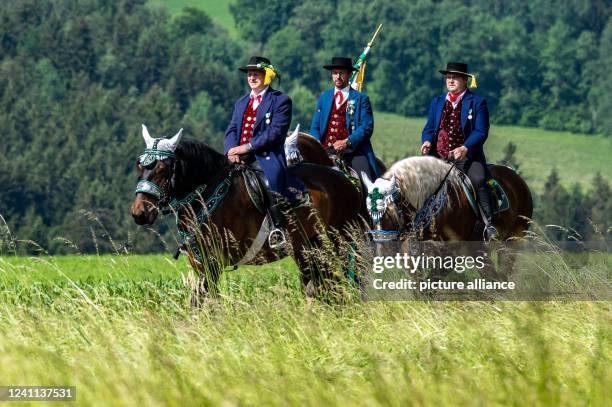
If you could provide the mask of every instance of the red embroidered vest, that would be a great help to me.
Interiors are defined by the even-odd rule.
[[[436,150],[439,156],[444,159],[447,159],[450,151],[464,144],[464,136],[461,127],[461,115],[462,105],[461,101],[454,110],[451,102],[447,100],[444,106],[443,112],[437,139]]]
[[[348,139],[348,130],[346,127],[346,110],[347,104],[346,100],[338,109],[336,106],[335,99],[332,102],[332,109],[329,116],[323,146],[326,147],[333,147],[333,142],[340,140]]]
[[[248,144],[253,135],[254,127],[257,113],[257,109],[253,109],[253,103],[254,99],[251,99],[248,104],[243,115],[242,124],[240,135],[240,145]],[[260,103],[257,107],[259,107]]]

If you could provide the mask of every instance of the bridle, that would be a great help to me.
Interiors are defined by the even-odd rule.
[[[404,230],[403,214],[400,207],[397,203],[400,197],[400,189],[396,186],[386,194],[381,193],[378,187],[374,187],[372,191],[368,193],[366,201],[368,212],[373,221],[374,228],[368,231],[375,243],[382,243],[399,239]],[[396,221],[398,225],[398,230],[386,230],[382,228],[382,221],[385,213],[390,204],[395,204],[398,214]]]
[[[151,148],[145,149],[144,154],[140,155],[139,162],[144,169],[153,169],[157,161],[162,160],[170,159],[172,169],[170,174],[161,185],[147,179],[140,179],[135,190],[134,194],[142,193],[150,195],[157,199],[157,207],[161,209],[167,207],[172,196],[170,189],[173,188],[175,183],[176,157],[175,153],[171,151],[157,149],[157,145],[162,139],[155,139]]]
[[[441,208],[439,204],[432,212],[428,203],[436,204],[436,200],[446,200],[445,194],[439,195],[447,181],[452,170],[455,166],[455,162],[453,162],[444,177],[440,182],[436,189],[428,198],[422,208],[418,211],[409,203],[408,211],[416,213],[408,228],[404,219],[405,214],[400,201],[400,190],[397,185],[390,191],[386,195],[379,192],[377,187],[373,188],[372,192],[368,193],[367,198],[369,203],[368,212],[373,221],[375,229],[371,229],[369,232],[376,243],[382,243],[399,239],[401,235],[407,232],[413,232],[425,223],[428,222],[430,217],[437,214]],[[397,225],[397,230],[388,230],[382,229],[382,220],[388,207],[391,203],[395,204],[397,214],[396,219]],[[379,205],[378,201],[382,201]]]

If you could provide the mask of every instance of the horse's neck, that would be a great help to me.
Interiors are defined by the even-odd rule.
[[[192,164],[184,162],[182,162],[179,169],[180,173],[176,180],[175,191],[175,196],[179,200],[193,192],[199,187],[206,185],[206,191],[208,191],[224,180],[229,175],[229,168],[224,165],[220,165],[218,169],[212,170],[209,168],[202,168]]]
[[[413,208],[417,211],[421,209],[423,205],[430,197],[438,192],[442,187],[442,183],[451,183],[450,181],[452,174],[449,174],[448,177],[444,178],[447,174],[447,170],[445,169],[444,173],[439,175],[430,174],[429,176],[435,177],[435,181],[425,183],[419,182],[418,178],[413,176],[412,179],[406,180],[415,187],[402,190],[402,194],[407,205]],[[417,169],[416,174],[421,173]],[[453,187],[450,184],[449,187]]]

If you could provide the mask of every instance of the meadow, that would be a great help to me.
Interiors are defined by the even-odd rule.
[[[0,373],[1,384],[38,385],[76,385],[79,405],[284,405],[291,404],[312,405],[441,405],[605,405],[611,376],[610,363],[611,313],[609,302],[354,302],[346,304],[306,303],[301,295],[295,265],[287,259],[262,267],[243,267],[223,275],[220,300],[201,309],[190,308],[185,283],[190,269],[184,258],[175,262],[167,256],[108,256],[0,257]]]
[[[185,7],[192,7],[202,9],[209,15],[221,26],[228,30],[228,31],[233,38],[237,37],[237,31],[235,27],[232,15],[230,13],[229,8],[230,0],[218,0],[214,1],[206,0],[149,0],[149,5],[156,7],[165,7],[170,14],[176,14]]]
[[[263,266],[248,266],[224,273],[220,283],[220,299],[199,309],[189,306],[189,283],[191,270],[184,256],[175,262],[168,254],[140,256],[127,254],[20,257],[0,252],[0,385],[75,385],[78,405],[348,405],[574,405],[609,406],[609,385],[612,381],[611,358],[612,318],[610,301],[468,302],[363,302],[355,299],[342,303],[306,302],[301,292],[295,263],[287,259]],[[531,188],[539,192],[552,168],[557,168],[564,186],[577,182],[587,187],[596,171],[610,175],[611,139],[510,126],[492,126],[486,152],[492,162],[500,159],[509,140],[519,146],[515,157]],[[387,164],[418,152],[423,119],[376,112],[375,150]],[[151,6],[164,5],[173,14],[185,6],[201,7],[237,38],[227,1],[153,0]]]

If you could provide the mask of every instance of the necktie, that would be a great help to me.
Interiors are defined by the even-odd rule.
[[[465,92],[461,92],[454,95],[452,93],[448,92],[448,96],[450,101],[454,104],[458,99],[461,96],[466,92],[464,91]]]
[[[258,95],[254,97],[252,95],[251,97],[253,101],[252,105],[253,107],[253,109],[257,109],[259,105],[261,102],[262,96],[260,95]]]
[[[340,106],[343,102],[343,95],[341,91],[337,91],[335,95],[336,101],[337,106]]]

